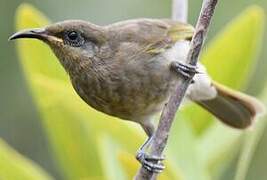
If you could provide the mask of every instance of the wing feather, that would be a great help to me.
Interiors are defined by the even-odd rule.
[[[182,40],[189,40],[193,37],[194,29],[191,25],[174,21],[167,19],[138,19],[136,20],[132,20],[124,21],[113,24],[106,27],[108,29],[110,36],[110,40],[113,48],[117,49],[117,52],[122,53],[121,57],[126,55],[121,52],[127,52],[128,56],[132,58],[149,55],[152,56],[163,52],[167,49],[172,47],[177,41]]]

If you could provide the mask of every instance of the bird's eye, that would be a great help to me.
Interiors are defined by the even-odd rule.
[[[68,38],[73,41],[77,39],[79,37],[77,32],[76,31],[72,31],[68,33]]]
[[[69,31],[65,34],[65,38],[64,42],[69,45],[75,47],[79,47],[83,45],[84,43],[84,39],[81,34],[80,32],[76,31]]]

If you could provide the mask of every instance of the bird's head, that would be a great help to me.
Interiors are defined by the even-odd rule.
[[[95,57],[96,57],[100,47],[105,43],[107,39],[105,31],[103,27],[95,25],[85,21],[75,20],[69,20],[53,24],[43,28],[30,29],[21,31],[14,34],[8,39],[11,40],[25,38],[32,38],[40,40],[44,42],[49,45],[62,64],[68,72],[76,68],[82,68],[91,64]]]

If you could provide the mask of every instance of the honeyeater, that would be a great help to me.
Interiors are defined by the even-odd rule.
[[[189,45],[193,35],[194,29],[191,25],[166,19],[138,19],[124,21],[105,26],[99,26],[86,21],[76,20],[69,20],[53,24],[43,28],[23,30],[11,36],[10,40],[21,38],[34,38],[42,41],[49,45],[61,64],[65,69],[76,92],[87,104],[97,110],[112,116],[125,120],[133,121],[140,124],[150,139],[138,150],[137,158],[148,170],[158,172],[164,168],[161,157],[149,157],[146,153],[146,147],[149,143],[154,132],[154,127],[151,121],[154,115],[162,110],[170,95],[174,91],[177,80],[182,77],[185,77],[193,73],[197,72],[192,81],[186,93],[186,98],[200,105],[214,115],[224,123],[232,127],[240,129],[244,129],[250,126],[253,122],[257,115],[264,111],[264,106],[255,98],[224,86],[212,80],[203,66],[199,63],[196,68],[185,63],[186,57],[189,50]]]

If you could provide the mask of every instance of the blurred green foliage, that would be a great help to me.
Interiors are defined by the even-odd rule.
[[[46,173],[35,163],[22,156],[9,147],[3,140],[0,140],[0,178],[6,180],[4,179],[10,180],[14,179],[23,180],[37,180],[35,179],[42,180],[48,180],[53,179]]]
[[[56,169],[59,169],[61,179],[130,179],[135,173],[139,166],[134,157],[134,153],[145,138],[140,128],[132,123],[120,121],[112,117],[104,115],[90,108],[82,102],[72,89],[67,77],[60,65],[47,46],[39,42],[29,40],[18,42],[19,57],[29,88],[41,117],[41,122],[51,148]],[[166,163],[167,167],[160,179],[212,180],[227,176],[227,168],[231,167],[231,163],[237,155],[241,154],[237,169],[231,169],[232,173],[238,173],[226,179],[246,180],[252,158],[265,125],[265,121],[263,117],[253,131],[244,133],[228,128],[213,120],[213,118],[191,104],[190,106],[184,108],[183,113],[179,114],[172,130],[166,153],[167,159]],[[235,88],[245,87],[256,65],[257,57],[260,51],[263,37],[264,18],[262,9],[254,6],[249,8],[231,23],[209,43],[202,57],[209,71],[215,79]],[[49,179],[54,175],[49,175],[36,164],[16,153],[5,143],[0,144],[0,178],[13,179]],[[24,4],[19,7],[16,14],[17,29],[37,27],[50,23],[40,12],[28,5]],[[267,94],[263,93],[260,97],[267,103]],[[266,86],[264,82],[257,80],[262,84],[257,86],[261,87]],[[264,175],[256,178],[265,179]],[[83,12],[89,15],[94,12]],[[240,148],[243,142],[245,142],[243,148]],[[264,169],[259,173],[265,174]],[[253,93],[260,92],[260,88]],[[157,17],[163,17],[159,13]]]

